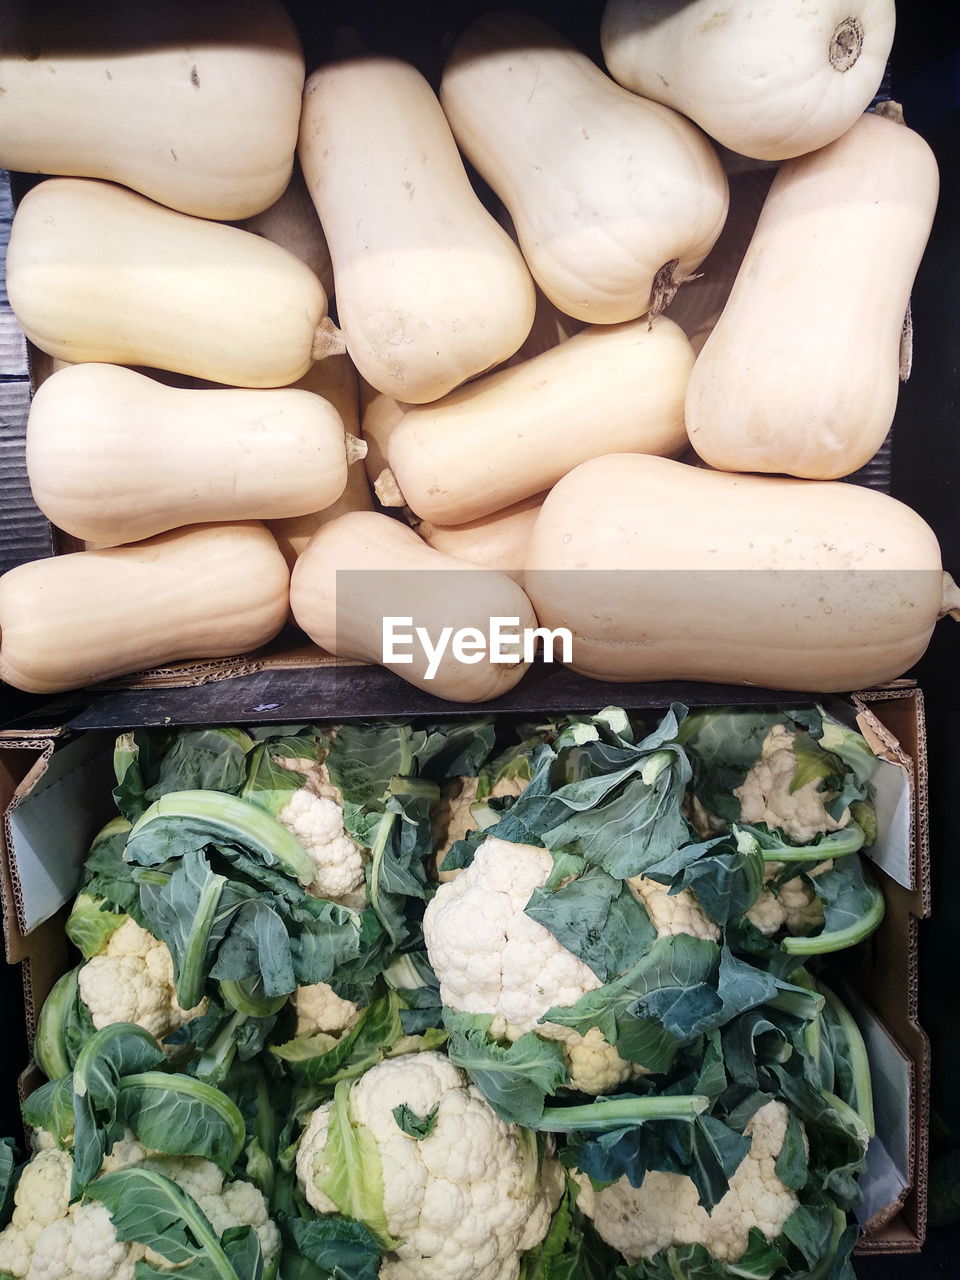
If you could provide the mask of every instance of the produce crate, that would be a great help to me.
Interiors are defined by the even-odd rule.
[[[930,881],[927,836],[926,764],[922,694],[915,687],[900,685],[820,701],[833,714],[863,732],[881,759],[875,778],[879,835],[870,855],[885,897],[887,913],[879,930],[864,944],[843,956],[832,971],[865,1036],[873,1072],[878,1133],[870,1148],[858,1217],[864,1234],[857,1249],[866,1254],[917,1253],[925,1236],[929,1086],[929,1045],[917,1019],[918,922],[930,913]],[[69,967],[68,945],[63,928],[67,907],[75,891],[80,867],[92,837],[112,813],[112,728],[77,730],[62,719],[42,726],[0,731],[0,806],[4,814],[0,858],[0,885],[7,961],[21,966],[28,1042],[32,1041],[39,1009],[57,977]],[[19,1077],[22,1097],[42,1080],[32,1065]],[[269,707],[233,719],[244,722],[276,720]],[[812,699],[785,694],[784,704],[800,705]],[[701,696],[699,705],[721,705],[723,700]],[[644,700],[644,711],[665,705]]]
[[[0,344],[0,478],[5,498],[0,518],[0,573],[28,560],[77,549],[77,544],[48,522],[33,503],[22,457],[30,396],[41,378],[46,357],[25,343],[0,292],[0,335],[10,331],[11,357]],[[444,6],[391,6],[372,0],[357,5],[328,7],[322,15],[300,0],[287,0],[287,8],[298,26],[305,49],[308,68],[330,56],[337,28],[347,23],[357,27],[361,44],[375,52],[387,51],[414,61],[435,85],[439,80],[449,36],[492,5],[461,0]],[[307,641],[302,633],[291,626],[263,649],[237,657],[176,663],[112,680],[110,687],[157,688],[185,687],[266,672],[311,669],[325,674],[337,661]],[[603,8],[602,0],[578,4],[545,5],[534,0],[519,5],[544,18],[599,62],[599,23]],[[889,437],[873,460],[849,478],[851,482],[889,493],[892,441]],[[3,251],[3,229],[9,222],[17,199],[37,178],[0,173],[0,259]],[[329,677],[322,675],[313,684],[327,689]],[[878,99],[890,97],[886,81],[880,88]]]

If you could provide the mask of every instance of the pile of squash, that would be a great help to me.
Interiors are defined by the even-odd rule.
[[[306,72],[299,35],[278,0],[162,0],[129,26],[96,22],[96,9],[46,2],[17,7],[0,22],[1,166],[43,177],[18,204],[7,257],[7,291],[18,321],[48,366],[30,411],[26,462],[36,505],[85,550],[19,566],[0,579],[0,677],[19,688],[46,694],[175,660],[245,653],[270,641],[292,617],[321,648],[344,657],[382,662],[382,617],[400,612],[415,624],[485,629],[494,616],[573,632],[573,668],[607,680],[702,679],[821,691],[849,689],[898,677],[923,653],[937,618],[958,604],[933,532],[913,511],[882,493],[839,482],[874,456],[893,422],[910,291],[935,213],[939,174],[929,146],[888,108],[869,112],[893,42],[894,0],[754,5],[743,0],[608,0],[599,31],[606,71],[537,18],[506,10],[481,17],[454,39],[437,93],[412,64],[359,51]],[[416,659],[396,672],[443,698],[479,702],[511,688],[527,664],[446,663],[430,682]]]

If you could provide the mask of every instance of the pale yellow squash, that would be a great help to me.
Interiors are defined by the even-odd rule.
[[[374,485],[383,471],[389,466],[388,457],[389,440],[393,431],[399,424],[411,406],[378,392],[367,384],[361,387],[362,423],[361,435],[368,448],[364,461],[370,483]]]
[[[894,37],[895,0],[777,0],[767,3],[737,0],[607,0],[600,32],[604,60],[613,78],[630,90],[673,107],[701,125],[710,136],[735,152],[770,161],[794,157],[822,147],[845,132],[869,104],[880,86]]]
[[[47,354],[72,362],[93,361],[156,367],[238,387],[281,387],[297,380],[327,348],[324,330],[317,331],[326,315],[326,295],[317,277],[291,253],[248,231],[180,214],[113,184],[76,178],[53,178],[36,186],[24,197],[15,215],[7,257],[7,287],[11,305],[28,338]]]
[[[32,693],[51,693],[85,686],[175,660],[236,655],[260,647],[279,631],[287,616],[288,570],[274,540],[260,523],[191,526],[128,546],[69,554],[22,564],[0,577],[0,679]]]
[[[323,66],[309,77],[305,91],[299,151],[306,182],[320,216],[332,257],[338,317],[349,353],[361,375],[379,391],[406,402],[421,403],[437,399],[461,383],[510,357],[526,338],[534,318],[534,286],[519,251],[474,194],[435,93],[414,66],[392,58],[360,57]]]
[[[873,457],[890,429],[898,399],[901,337],[912,285],[931,227],[938,195],[938,167],[929,146],[918,134],[891,119],[867,113],[838,140],[811,155],[784,162],[773,183],[724,310],[697,359],[686,396],[687,427],[693,447],[710,466],[735,471],[782,473],[814,479],[833,479],[852,473]]]
[[[381,664],[412,684],[443,699],[469,703],[490,700],[511,689],[521,678],[529,665],[521,661],[503,664],[487,660],[460,661],[448,644],[434,677],[430,677],[424,649],[416,644],[397,647],[413,660],[409,663],[384,660],[384,620],[391,617],[410,620],[400,630],[423,627],[436,645],[444,628],[474,628],[487,636],[492,618],[516,618],[520,628],[536,628],[536,618],[524,591],[506,575],[457,560],[427,546],[412,529],[388,516],[372,512],[348,513],[318,530],[299,559],[291,578],[290,606],[297,623],[317,645],[336,656]]]
[[[293,387],[270,390],[198,390],[171,388],[127,368],[87,362],[53,373],[36,392],[28,418],[26,463],[34,500],[50,521],[71,535],[103,546],[131,542],[186,524],[303,515],[336,502],[347,484],[348,444],[339,412],[323,397]]]
[[[209,219],[241,219],[266,208],[279,197],[290,175],[296,143],[305,65],[297,32],[284,7],[275,0],[176,0],[125,8],[102,0],[79,4],[66,0],[34,0],[0,6],[0,85],[3,89],[0,134],[0,167],[32,173],[99,178],[116,181],[172,208]]]
[[[526,363],[485,376],[430,406],[410,407],[390,432],[386,447],[391,470],[376,486],[379,498],[388,505],[406,504],[422,519],[441,524],[462,524],[491,514],[547,489],[581,461],[603,454],[628,450],[671,455],[684,448],[683,400],[694,357],[690,343],[677,325],[663,317],[649,323],[645,318],[615,326],[592,326]]]
[[[512,217],[526,262],[541,289],[560,310],[587,323],[613,323],[633,319],[668,300],[673,288],[699,265],[721,232],[727,208],[727,180],[713,147],[697,128],[676,112],[623,90],[550,27],[527,15],[510,12],[481,16],[456,43],[441,80],[441,101],[461,149],[503,202]]]
[[[573,634],[573,668],[585,675],[615,681],[695,680],[817,692],[854,690],[901,677],[924,652],[938,617],[958,605],[950,580],[942,571],[937,537],[917,513],[883,493],[858,486],[714,472],[659,458],[620,454],[592,460],[567,475],[547,496],[531,537],[523,582],[544,627],[568,626]]]
[[[529,541],[545,496],[542,492],[493,514],[459,525],[439,525],[424,521],[417,526],[418,535],[433,548],[453,557],[506,573],[521,585]]]
[[[373,509],[373,500],[365,469],[365,457],[358,457],[356,448],[352,446],[345,487],[339,498],[329,506],[303,515],[266,521],[267,526],[277,541],[291,569],[313,534],[322,525],[348,511]],[[360,438],[358,381],[356,372],[348,356],[344,353],[317,362],[295,386],[323,397],[338,411],[348,436]]]

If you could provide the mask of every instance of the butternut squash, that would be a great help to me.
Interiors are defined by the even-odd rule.
[[[418,535],[433,548],[453,557],[505,573],[521,585],[529,541],[545,496],[542,492],[493,514],[461,525],[439,525],[424,521],[417,526]]]
[[[291,569],[317,528],[347,511],[373,509],[373,501],[365,470],[365,457],[359,457],[356,447],[349,449],[346,484],[340,497],[329,506],[301,515],[264,522],[278,543]],[[317,362],[295,386],[321,396],[331,404],[340,415],[348,435],[358,439],[360,435],[357,374],[348,356],[344,353]]]
[[[49,355],[73,362],[91,361],[156,367],[238,387],[274,387],[295,382],[328,347],[321,323],[326,314],[326,296],[316,276],[291,253],[247,231],[174,212],[113,184],[84,179],[54,178],[40,184],[25,195],[15,215],[7,257],[7,287],[11,305],[28,338]]]
[[[919,135],[893,120],[867,113],[840,139],[807,156],[784,162],[773,183],[724,310],[696,362],[686,397],[687,428],[694,448],[709,465],[726,470],[783,473],[806,478],[833,479],[852,473],[876,454],[892,423],[899,390],[901,336],[911,288],[932,224],[938,193],[937,164],[929,147]]]
[[[410,407],[389,434],[387,450],[392,476],[388,473],[375,485],[378,496],[387,506],[407,503],[419,518],[440,524],[461,524],[487,516],[548,488],[586,458],[627,450],[671,454],[684,448],[683,400],[694,357],[688,340],[675,323],[661,316],[657,321],[637,320],[614,326],[592,326],[524,364],[488,375],[429,406]]]
[[[599,33],[605,62],[613,78],[630,90],[674,108],[701,125],[710,136],[735,152],[770,161],[798,156],[828,144],[850,128],[878,91],[892,46],[895,23],[894,0],[790,0],[761,4],[742,0],[640,0],[607,0]]]
[[[493,618],[517,618],[521,629],[536,628],[536,619],[525,593],[505,575],[454,559],[427,546],[412,529],[390,517],[372,512],[353,512],[332,521],[316,532],[292,572],[290,603],[296,622],[318,646],[337,656],[380,664],[414,685],[443,699],[467,703],[486,701],[510,690],[521,678],[529,665],[521,661],[498,664],[479,654],[460,662],[449,644],[431,678],[425,649],[417,644],[397,648],[412,659],[409,663],[389,660],[384,651],[384,618],[410,619],[403,630],[412,634],[414,628],[423,627],[435,646],[444,628],[475,628],[487,636]]]
[[[923,654],[939,615],[958,606],[955,590],[943,571],[936,536],[917,513],[884,493],[852,485],[732,474],[693,468],[672,460],[624,454],[590,460],[561,480],[546,498],[531,539],[523,582],[543,626],[567,625],[573,633],[573,669],[590,676],[611,681],[697,680],[819,692],[861,689],[899,677]]]
[[[370,484],[375,484],[382,472],[388,468],[388,449],[390,436],[411,406],[405,404],[376,391],[367,384],[367,392],[361,391],[362,415],[362,437],[367,446],[367,453],[364,460]]]
[[[0,167],[32,173],[110,179],[182,212],[213,219],[241,219],[266,208],[279,197],[291,173],[296,141],[305,66],[297,32],[283,6],[274,0],[169,0],[133,9],[97,0],[79,5],[66,0],[39,0],[0,6],[0,81],[3,91]]]
[[[74,553],[22,564],[0,577],[0,679],[27,692],[47,694],[80,687],[178,659],[226,656],[248,652],[267,642],[281,629],[287,614],[288,570],[276,543],[260,523],[191,526],[128,546]]]
[[[461,383],[510,357],[528,335],[534,316],[534,286],[519,251],[474,194],[435,93],[414,66],[392,58],[360,57],[320,67],[306,82],[298,155],[330,247],[339,319],[349,353],[361,375],[380,391],[408,403],[433,401]]]
[[[130,369],[88,362],[55,372],[36,392],[29,415],[26,454],[27,468],[34,500],[50,521],[71,535],[103,546],[136,541],[182,525],[305,514],[335,503],[347,484],[348,453],[341,416],[327,400],[300,389],[252,390],[197,390],[170,388]]]
[[[457,41],[441,80],[441,101],[461,149],[506,206],[513,219],[525,259],[540,288],[561,311],[591,324],[627,321],[666,304],[675,286],[698,266],[719,236],[727,211],[727,180],[715,151],[697,128],[677,113],[625,91],[548,26],[521,13],[505,12],[483,16]]]

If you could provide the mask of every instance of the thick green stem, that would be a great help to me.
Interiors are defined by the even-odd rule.
[[[637,1098],[610,1098],[600,1102],[564,1107],[547,1107],[535,1128],[545,1132],[600,1132],[657,1119],[692,1119],[709,1108],[709,1098],[702,1095],[668,1095]]]
[[[863,829],[855,822],[851,823],[837,831],[826,834],[816,845],[797,847],[780,846],[774,851],[763,851],[765,861],[789,863],[794,862],[810,862],[816,860],[824,861],[856,853],[864,846],[866,839]]]
[[[875,884],[871,890],[871,903],[867,910],[850,925],[841,930],[827,931],[811,937],[800,936],[784,938],[780,944],[785,953],[796,955],[821,955],[845,949],[861,942],[876,930],[883,918],[885,911],[885,902],[881,890]]]

